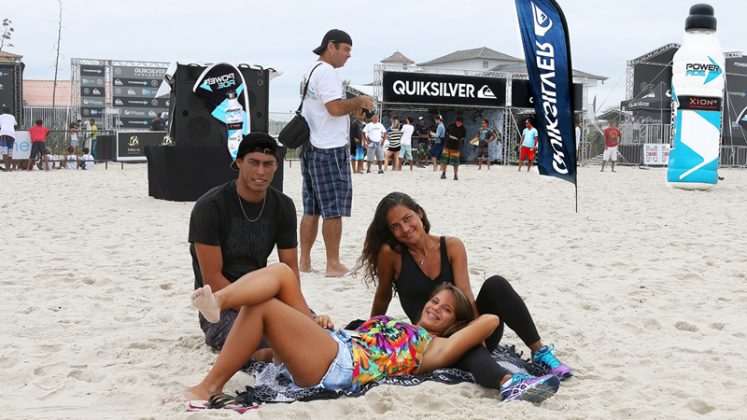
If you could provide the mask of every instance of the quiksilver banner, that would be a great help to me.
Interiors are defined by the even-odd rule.
[[[226,63],[220,63],[208,66],[198,78],[192,91],[201,98],[213,117],[225,124],[227,129],[227,146],[231,157],[235,159],[242,136],[248,134],[250,129],[249,117],[250,113],[248,95],[246,91],[246,85],[242,74],[234,65]]]
[[[576,183],[576,164],[575,135],[573,114],[572,71],[569,40],[565,18],[559,6],[552,0],[515,0],[532,93],[535,100],[534,106],[537,116],[536,127],[539,133],[538,164],[540,174],[554,176]]]
[[[453,75],[397,72],[384,72],[382,78],[383,102],[456,105],[475,105],[489,107],[505,107],[506,80],[502,79]]]

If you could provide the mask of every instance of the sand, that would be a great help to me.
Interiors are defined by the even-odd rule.
[[[725,180],[709,192],[679,191],[665,186],[663,169],[619,168],[616,174],[582,167],[579,176],[579,213],[574,212],[573,185],[552,178],[516,172],[516,168],[495,166],[489,171],[463,165],[459,181],[441,180],[429,169],[379,175],[355,175],[353,217],[344,221],[343,261],[351,266],[360,252],[365,231],[378,200],[393,189],[411,193],[427,210],[436,233],[463,237],[469,254],[471,282],[475,292],[486,277],[498,273],[508,278],[528,303],[544,341],[555,344],[558,356],[573,367],[577,376],[563,383],[556,396],[542,404],[500,403],[495,392],[472,384],[448,385],[427,383],[414,387],[379,386],[361,398],[264,406],[240,418],[459,418],[482,419],[513,416],[540,418],[629,418],[744,417],[747,394],[746,346],[747,272],[747,171],[722,170]],[[191,203],[159,201],[147,196],[146,165],[114,166],[106,170],[0,174],[3,181],[0,206],[5,217],[0,248],[5,268],[0,290],[4,325],[0,332],[0,418],[238,418],[238,413],[185,413],[180,402],[162,402],[201,378],[217,356],[204,346],[195,311],[188,306],[193,279],[186,239]],[[341,323],[368,315],[373,292],[358,278],[324,279],[321,235],[312,253],[316,272],[302,275],[303,290],[314,310],[329,313]],[[286,167],[285,189],[301,211],[299,164]],[[240,372],[227,385],[227,391],[242,388],[253,380]],[[527,351],[514,334],[508,331],[503,341]],[[405,316],[398,302],[392,302],[389,315]]]

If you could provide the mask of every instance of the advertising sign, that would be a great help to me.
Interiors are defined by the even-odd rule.
[[[2,66],[0,69],[0,109],[6,107],[11,109],[11,113],[14,113],[14,106],[15,84],[14,68],[11,66]]]
[[[511,96],[512,102],[512,107],[530,108],[534,108],[534,99],[531,93],[530,83],[529,80],[515,79],[512,82]],[[578,83],[573,83],[574,107],[574,111],[581,111],[583,103],[583,85]]]
[[[81,118],[88,119],[92,118],[97,119],[102,118],[104,114],[105,105],[105,67],[96,65],[81,65],[79,70],[80,74],[80,78],[81,94],[80,98]]]
[[[383,72],[383,102],[458,105],[466,105],[490,107],[500,107],[505,106],[505,99],[506,81],[502,79],[454,75],[395,72]]]
[[[164,139],[166,132],[140,131],[133,131],[129,132],[118,132],[116,142],[116,161],[146,161],[144,150],[145,145],[159,145],[166,144]]]
[[[669,157],[670,148],[670,144],[643,144],[643,161],[645,165],[655,166],[656,165],[667,165]]]
[[[141,129],[146,128],[155,115],[167,112],[169,105],[169,98],[154,98],[167,68],[163,67],[123,66],[113,66],[111,83],[113,107],[119,110],[117,124],[118,128],[132,128]]]

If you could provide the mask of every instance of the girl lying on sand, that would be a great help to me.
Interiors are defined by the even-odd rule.
[[[355,390],[364,384],[390,376],[425,373],[453,364],[467,351],[485,340],[499,325],[498,316],[490,314],[474,317],[471,303],[457,287],[448,284],[438,287],[423,308],[419,321],[415,325],[380,316],[369,319],[352,333],[324,329],[309,317],[310,312],[293,271],[281,262],[245,275],[235,282],[213,294],[209,286],[196,290],[192,296],[193,304],[209,322],[218,322],[222,309],[235,308],[240,311],[214,366],[200,383],[187,389],[185,395],[188,400],[206,400],[222,391],[223,386],[251,357],[263,336],[270,342],[277,363],[283,363],[297,386]],[[559,386],[559,379],[551,374],[536,378],[518,374],[506,381],[500,391],[501,398],[507,400],[542,401],[555,393]]]

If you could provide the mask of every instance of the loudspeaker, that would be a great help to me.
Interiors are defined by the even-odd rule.
[[[193,93],[192,89],[196,81],[206,67],[201,65],[193,64],[186,65],[178,64],[171,83],[170,112],[172,118],[169,135],[174,139],[177,146],[214,146],[219,145],[226,146],[227,128],[211,115],[208,109],[200,98]],[[271,70],[253,67],[241,63],[238,67],[244,79],[249,98],[250,126],[251,131],[269,132],[269,83]]]

